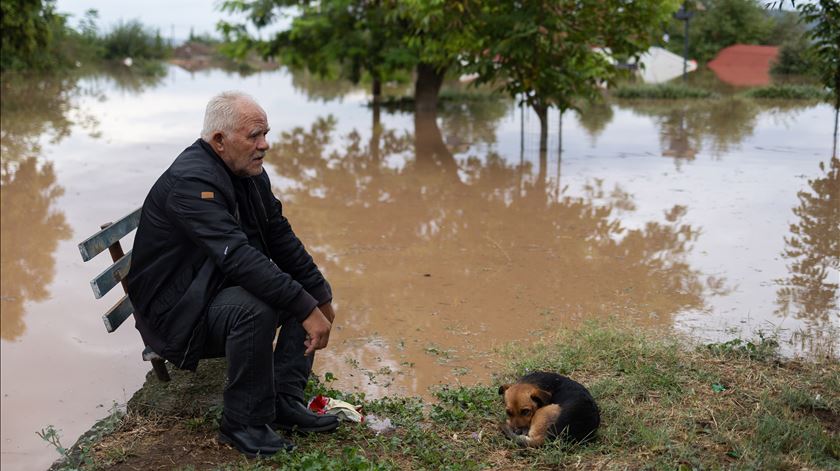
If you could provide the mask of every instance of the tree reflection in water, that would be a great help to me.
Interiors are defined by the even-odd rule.
[[[47,138],[53,145],[70,135],[74,126],[82,127],[96,138],[98,121],[79,107],[77,99],[82,96],[102,97],[101,80],[115,83],[117,90],[137,92],[160,81],[162,75],[140,76],[119,68],[106,72],[94,71],[88,74],[77,72],[65,76],[31,77],[4,75],[2,82],[2,125],[0,129],[0,149],[2,153],[1,190],[2,271],[0,275],[2,310],[2,327],[0,335],[5,340],[16,339],[25,332],[24,306],[27,301],[43,301],[49,297],[48,289],[55,272],[55,251],[60,241],[72,236],[62,210],[53,207],[65,190],[58,184],[52,162],[43,162],[41,144]]]
[[[55,274],[55,260],[53,255],[59,241],[69,239],[72,233],[63,213],[52,208],[56,200],[65,190],[56,184],[56,177],[51,163],[39,165],[36,158],[28,157],[19,161],[3,160],[0,191],[0,215],[2,231],[0,242],[0,279],[2,307],[2,328],[0,334],[4,340],[14,340],[25,332],[24,313],[24,303],[28,301],[43,301],[49,297],[48,288]]]
[[[26,77],[3,75],[2,120],[0,143],[2,166],[0,170],[0,216],[2,220],[0,242],[0,315],[2,319],[0,337],[5,340],[14,340],[25,332],[24,305],[26,301],[41,301],[49,298],[48,287],[54,276],[55,264],[53,253],[59,241],[68,239],[72,234],[62,211],[53,208],[54,201],[63,194],[63,188],[56,184],[56,176],[51,163],[39,163],[42,139],[47,138],[54,144],[68,136],[74,123],[71,117],[74,107],[73,103],[79,94],[76,76]]]
[[[704,150],[715,158],[719,158],[739,146],[742,141],[753,134],[759,114],[768,113],[776,118],[793,120],[798,112],[814,106],[816,102],[804,100],[769,100],[759,101],[732,96],[723,98],[703,100],[617,100],[617,107],[629,109],[639,115],[652,117],[655,124],[659,127],[662,155],[674,159],[675,165],[679,168],[682,162],[693,160],[697,154]]]
[[[781,255],[788,260],[789,277],[779,281],[780,287],[777,292],[778,314],[784,316],[792,315],[796,318],[805,320],[814,325],[826,325],[838,318],[838,273],[840,269],[840,158],[831,158],[828,163],[820,162],[821,177],[809,180],[809,189],[798,192],[799,205],[792,209],[798,220],[790,226],[791,235],[785,238],[785,249]]]
[[[362,327],[372,322],[367,313],[388,311],[397,305],[434,306],[436,300],[446,305],[456,299],[469,303],[459,319],[468,324],[492,323],[499,337],[519,335],[528,325],[523,319],[536,313],[538,306],[548,306],[565,316],[628,315],[667,326],[678,311],[703,308],[705,295],[723,292],[723,280],[705,278],[685,260],[700,231],[680,221],[687,208],[675,205],[660,221],[649,221],[637,229],[624,226],[619,214],[633,209],[632,196],[618,188],[608,192],[601,181],[593,181],[581,196],[551,195],[529,165],[511,165],[493,151],[456,160],[434,134],[432,143],[415,146],[415,152],[433,152],[433,156],[411,153],[416,137],[385,131],[382,135],[382,159],[376,162],[357,131],[338,140],[334,139],[335,119],[322,117],[309,128],[284,132],[266,158],[279,174],[297,184],[284,192],[292,219],[337,286],[352,287],[352,292],[340,295],[356,306],[347,323]],[[434,287],[434,296],[418,282],[424,273],[446,281]]]

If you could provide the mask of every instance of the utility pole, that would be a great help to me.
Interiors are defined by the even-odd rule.
[[[683,81],[684,83],[687,79],[688,47],[689,47],[689,23],[694,13],[688,10],[687,6],[687,2],[684,1],[678,11],[674,14],[674,18],[684,22],[684,37],[683,60]]]

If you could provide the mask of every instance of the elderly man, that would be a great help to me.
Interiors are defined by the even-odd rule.
[[[136,325],[147,345],[177,367],[194,370],[201,358],[226,356],[229,364],[219,440],[250,456],[267,455],[293,448],[293,443],[275,433],[276,429],[316,432],[332,431],[339,425],[336,417],[315,415],[305,407],[303,391],[312,367],[313,351],[326,347],[334,317],[331,288],[283,215],[281,203],[272,195],[270,181],[262,166],[268,144],[265,138],[269,130],[265,111],[250,97],[238,92],[225,92],[211,99],[207,106],[201,138],[185,149],[155,183],[145,201],[136,237],[127,287],[135,309]],[[281,329],[274,349],[273,342],[279,325]]]

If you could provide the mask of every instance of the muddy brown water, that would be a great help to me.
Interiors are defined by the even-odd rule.
[[[244,77],[220,71],[189,73],[172,66],[162,78],[140,79],[124,74],[36,84],[3,82],[2,136],[2,467],[42,470],[58,455],[34,434],[52,423],[67,446],[116,402],[124,403],[141,384],[148,365],[140,361],[141,340],[130,322],[114,334],[107,334],[99,317],[118,297],[117,293],[95,301],[87,282],[105,267],[107,254],[83,264],[75,245],[99,226],[138,207],[154,180],[198,133],[206,100],[221,89],[238,88],[255,95],[268,112],[272,147],[266,166],[291,223],[333,285],[338,322],[329,348],[318,355],[316,371],[334,373],[337,387],[377,397],[389,394],[427,395],[431,385],[488,383],[506,364],[499,351],[514,342],[529,342],[585,320],[631,319],[633,323],[669,327],[711,341],[761,333],[779,335],[786,354],[837,355],[840,184],[837,163],[831,161],[833,111],[824,103],[757,103],[734,98],[686,103],[615,103],[552,116],[547,153],[540,154],[538,119],[506,100],[446,102],[436,119],[416,119],[409,113],[383,110],[376,128],[363,90],[280,71]]]

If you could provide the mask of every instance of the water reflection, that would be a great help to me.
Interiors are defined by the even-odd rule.
[[[824,325],[830,322],[832,316],[838,316],[838,273],[840,269],[840,158],[831,158],[828,163],[820,162],[821,176],[808,181],[810,189],[797,192],[799,205],[792,210],[799,220],[790,225],[790,236],[785,237],[785,249],[781,255],[788,261],[789,277],[778,282],[782,285],[777,292],[778,314],[808,320],[810,324]]]
[[[594,148],[598,138],[603,132],[607,125],[613,120],[614,114],[612,105],[604,103],[597,103],[583,106],[580,110],[576,110],[575,113],[581,126],[587,133],[591,140],[591,144]]]
[[[2,118],[0,149],[4,161],[18,160],[34,155],[39,155],[41,150],[40,140],[45,136],[53,143],[57,142],[69,135],[72,123],[69,114],[72,109],[71,103],[77,94],[76,86],[77,79],[69,77],[51,77],[42,79],[4,75],[2,82],[2,100],[0,100],[0,111]]]
[[[372,332],[386,346],[377,350],[378,363],[369,366],[397,368],[402,359],[429,356],[429,351],[446,352],[450,361],[440,368],[474,367],[482,361],[475,353],[488,349],[494,341],[523,338],[584,316],[631,316],[643,322],[669,325],[677,311],[703,308],[705,296],[724,291],[722,280],[705,277],[688,263],[687,256],[700,231],[682,220],[688,208],[676,205],[659,221],[649,221],[636,230],[623,226],[620,216],[634,207],[631,196],[617,185],[611,189],[603,181],[593,180],[580,196],[549,194],[539,170],[535,176],[530,164],[511,164],[493,151],[456,160],[434,124],[415,117],[418,134],[408,137],[385,129],[382,134],[382,163],[377,164],[357,131],[336,140],[334,118],[320,118],[309,128],[285,132],[266,157],[278,174],[299,184],[284,192],[288,209],[313,252],[317,253],[336,288],[350,338],[369,338]],[[344,353],[356,356],[355,346]],[[432,376],[434,367],[421,372]],[[430,379],[412,378],[422,384]],[[457,358],[465,350],[470,357]]]
[[[675,165],[679,168],[682,162],[693,160],[700,152],[704,151],[717,158],[729,153],[738,148],[743,141],[754,133],[759,115],[766,114],[777,120],[793,123],[798,113],[817,102],[772,100],[758,101],[732,96],[724,98],[707,100],[658,101],[654,100],[621,100],[616,104],[620,108],[626,108],[641,116],[650,116],[659,130],[662,155],[674,159]]]
[[[143,70],[137,70],[124,66],[118,65],[96,70],[81,75],[89,85],[85,91],[89,94],[104,100],[101,90],[110,89],[117,92],[123,93],[138,94],[150,90],[159,86],[167,75],[167,67],[162,64],[148,64]]]
[[[754,132],[760,108],[754,101],[732,97],[715,100],[705,100],[701,102],[687,101],[676,101],[658,102],[650,100],[635,102],[620,102],[618,107],[627,108],[642,116],[651,116],[660,130],[660,139],[663,156],[674,157],[676,166],[680,166],[680,161],[691,160],[705,147],[707,152],[714,156],[719,157],[729,152]]]
[[[63,187],[57,185],[52,163],[39,164],[35,157],[27,157],[18,161],[6,160],[4,156],[0,178],[0,218],[2,222],[2,237],[0,241],[0,278],[2,309],[2,321],[0,329],[0,337],[5,340],[14,340],[25,332],[24,313],[24,303],[28,301],[43,301],[49,297],[48,287],[54,277],[55,269],[54,253],[59,241],[69,239],[72,234],[62,212],[54,208],[55,201],[64,193]]]
[[[312,101],[320,101],[327,102],[342,99],[347,95],[355,91],[364,91],[361,87],[347,80],[333,79],[326,79],[310,72],[304,68],[286,68],[292,79],[291,84],[294,89],[307,95],[307,98]]]

